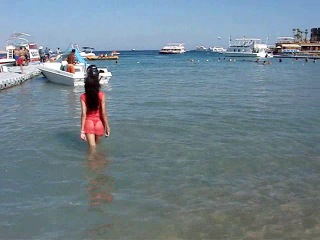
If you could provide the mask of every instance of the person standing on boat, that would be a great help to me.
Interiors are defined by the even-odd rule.
[[[49,49],[48,50],[47,46],[45,50],[44,53],[45,51],[46,61],[50,59],[49,54]]]
[[[40,62],[44,63],[45,61],[45,57],[46,59],[45,54],[43,50],[43,48],[44,47],[40,46],[38,52],[39,50]]]
[[[67,72],[74,73],[75,73],[75,70],[74,65],[76,62],[75,49],[72,49],[71,53],[68,55],[67,60],[68,64],[67,68]]]
[[[110,135],[110,130],[106,108],[106,100],[105,93],[99,90],[101,87],[99,81],[99,71],[95,65],[90,65],[87,70],[87,76],[85,80],[85,92],[80,96],[81,110],[81,125],[80,138],[85,141],[87,141],[91,149],[94,149],[101,139],[104,134],[106,138]]]
[[[25,47],[24,48],[24,53],[25,61],[25,65],[28,65],[30,61],[30,54],[29,50]]]

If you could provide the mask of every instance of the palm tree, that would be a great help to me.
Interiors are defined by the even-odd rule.
[[[307,41],[308,28],[307,30],[306,28],[304,34],[305,32],[305,41]]]
[[[296,37],[297,41],[300,41],[301,39],[301,31],[298,27],[296,30]]]
[[[293,28],[295,29],[291,29],[293,30],[293,35],[295,39],[296,36],[296,30],[298,29]]]

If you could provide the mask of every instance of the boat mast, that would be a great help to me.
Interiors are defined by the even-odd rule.
[[[268,34],[266,40],[266,45],[267,45],[270,35],[271,34]]]

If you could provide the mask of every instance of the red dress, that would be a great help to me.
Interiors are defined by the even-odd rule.
[[[105,131],[105,127],[103,122],[102,115],[101,105],[102,97],[104,96],[104,92],[99,92],[98,96],[99,98],[99,105],[98,110],[94,111],[89,111],[87,107],[87,109],[86,118],[84,126],[84,132],[87,134],[104,135]],[[80,98],[87,106],[86,99],[86,95],[84,92],[80,97]]]

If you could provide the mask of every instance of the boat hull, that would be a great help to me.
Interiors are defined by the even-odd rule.
[[[181,54],[186,53],[184,51],[178,52],[171,52],[163,51],[159,51],[159,54]]]
[[[274,57],[270,54],[262,53],[264,54],[254,53],[240,53],[230,52],[221,53],[224,55],[224,56],[229,57],[240,57],[251,58],[249,57],[254,58],[270,58]]]
[[[9,65],[13,65],[17,62],[16,61],[15,59],[1,58],[0,61],[0,66],[7,65],[7,66]]]
[[[92,57],[86,57],[86,59],[90,61],[99,60],[118,60],[119,58],[119,56],[109,56],[103,57],[96,56]]]

